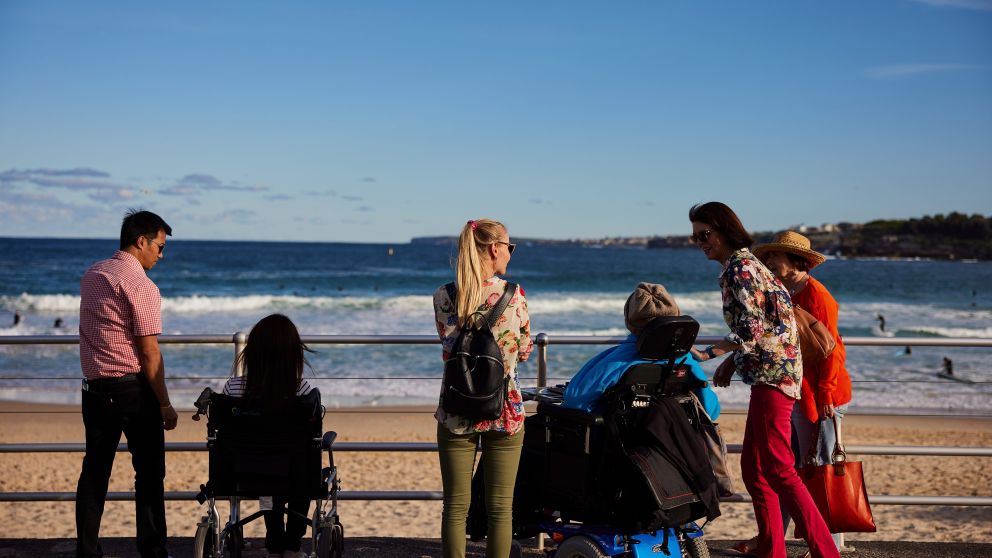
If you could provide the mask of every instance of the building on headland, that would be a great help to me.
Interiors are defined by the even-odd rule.
[[[918,258],[956,260],[992,260],[992,218],[977,215],[967,216],[956,212],[948,215],[926,216],[921,219],[897,220],[878,220],[863,224],[845,222],[824,223],[819,226],[809,226],[801,223],[788,228],[803,234],[809,238],[814,249],[823,253],[840,257],[901,258]],[[605,247],[662,249],[669,248],[689,248],[693,246],[687,235],[641,236],[626,237],[618,236],[595,239],[543,239],[515,237],[515,242],[527,245],[553,245],[601,248]],[[411,243],[450,245],[457,244],[456,236],[413,238]],[[770,242],[779,231],[751,232],[756,244]]]

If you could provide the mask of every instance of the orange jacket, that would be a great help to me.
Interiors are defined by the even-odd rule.
[[[793,301],[814,316],[828,328],[836,340],[836,348],[824,361],[817,364],[803,364],[803,376],[801,390],[802,396],[799,402],[801,411],[811,422],[817,422],[821,417],[823,405],[828,404],[839,406],[850,402],[852,398],[851,380],[845,367],[846,353],[844,345],[838,331],[838,304],[825,287],[810,275],[805,287],[792,297]]]

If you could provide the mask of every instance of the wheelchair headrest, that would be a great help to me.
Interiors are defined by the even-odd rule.
[[[699,328],[698,322],[690,316],[685,315],[681,316],[667,316],[655,318],[648,323],[637,337],[636,344],[639,355],[646,360],[678,359],[688,353],[695,341]]]

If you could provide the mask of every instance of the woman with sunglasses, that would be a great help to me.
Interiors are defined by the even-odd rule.
[[[498,419],[476,421],[447,413],[440,404],[435,414],[438,423],[437,436],[443,489],[442,544],[444,558],[461,558],[465,556],[466,521],[471,498],[471,482],[477,444],[481,441],[488,522],[486,557],[504,558],[510,555],[512,539],[512,511],[513,493],[524,434],[524,409],[516,378],[516,363],[526,361],[532,349],[529,318],[523,288],[518,288],[491,330],[500,348],[505,373],[509,376],[508,396]],[[445,285],[438,288],[433,298],[437,330],[442,342],[443,358],[447,360],[461,329],[472,314],[477,312],[488,313],[503,295],[507,281],[497,276],[505,274],[515,245],[510,243],[506,227],[493,219],[469,220],[463,227],[459,237],[454,300]]]
[[[791,445],[791,414],[801,393],[802,367],[797,326],[788,290],[748,249],[754,242],[732,209],[718,201],[693,206],[688,213],[694,231],[690,238],[709,259],[721,263],[724,269],[720,277],[724,318],[731,332],[724,339],[700,352],[693,350],[698,360],[705,361],[725,353],[733,353],[718,368],[712,380],[716,386],[727,387],[735,371],[751,389],[741,460],[742,479],[751,497],[759,532],[756,549],[745,544],[735,547],[740,553],[772,558],[787,558],[780,501],[805,534],[812,558],[837,558],[839,554],[823,519],[796,471]]]

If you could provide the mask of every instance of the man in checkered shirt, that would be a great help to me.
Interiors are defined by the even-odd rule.
[[[164,376],[164,363],[156,338],[162,332],[159,289],[146,274],[163,256],[167,235],[171,235],[171,227],[155,213],[131,210],[124,218],[121,229],[120,248],[111,258],[93,264],[82,277],[80,288],[80,359],[83,375],[82,412],[86,435],[86,451],[76,493],[77,557],[102,556],[99,531],[114,458],[122,433],[126,436],[135,474],[137,546],[142,557],[166,557],[166,525],[164,505],[164,481],[165,473],[164,430],[175,429],[178,417],[170,402]]]

